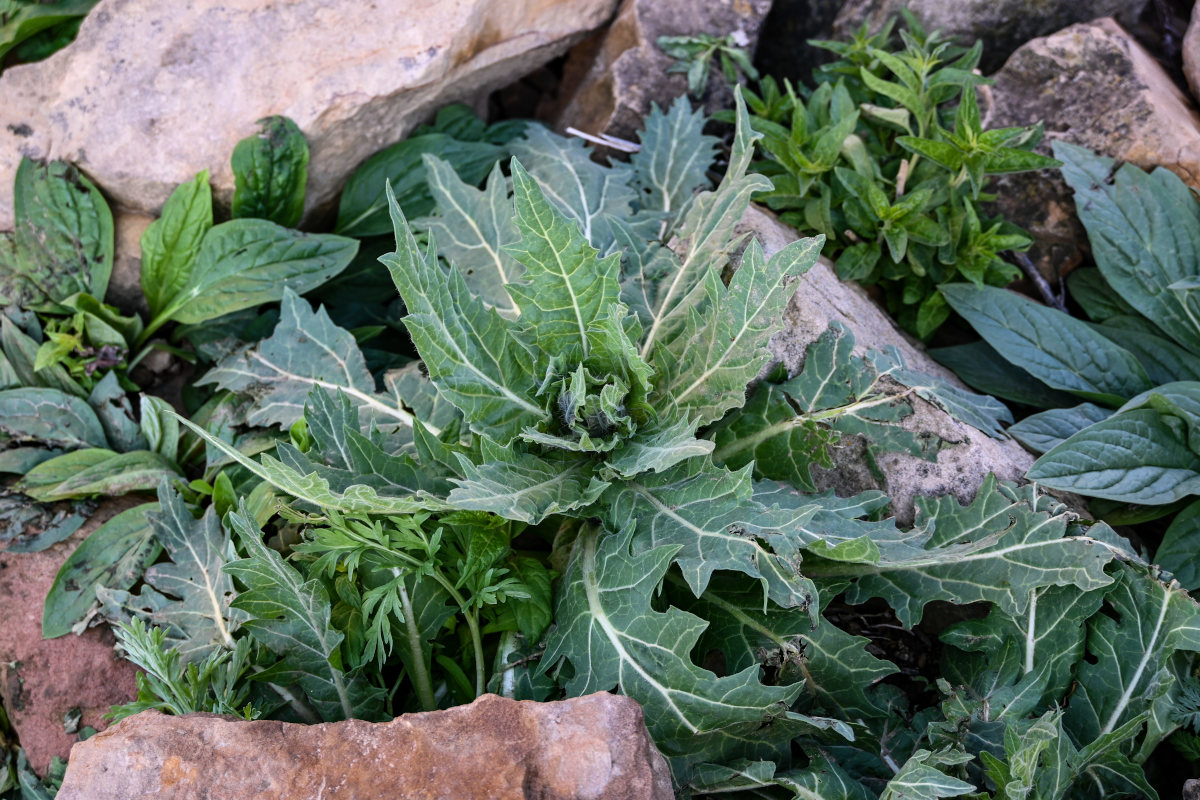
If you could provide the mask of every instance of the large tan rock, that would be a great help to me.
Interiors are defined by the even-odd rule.
[[[64,717],[75,708],[83,714],[79,724],[102,729],[107,725],[103,718],[112,705],[128,702],[136,697],[135,666],[114,654],[114,638],[107,626],[89,629],[80,635],[47,640],[42,639],[42,615],[44,600],[62,563],[88,535],[111,517],[139,501],[125,498],[107,502],[72,536],[44,551],[25,554],[0,552],[0,700],[35,771],[44,773],[55,755],[66,758],[77,737],[64,728]]]
[[[870,471],[862,450],[850,446],[834,452],[835,468],[817,476],[820,489],[832,488],[842,495],[869,489],[884,489],[892,499],[892,508],[901,524],[913,522],[915,497],[951,494],[963,502],[971,501],[988,473],[995,473],[1001,480],[1020,481],[1035,459],[1013,439],[993,439],[918,397],[907,397],[915,412],[904,420],[904,427],[915,432],[932,434],[945,442],[935,462],[904,454],[889,453],[876,458],[885,480],[881,483]],[[802,366],[807,348],[835,321],[847,327],[854,336],[856,354],[896,345],[909,368],[943,379],[965,389],[955,376],[926,355],[856,284],[840,282],[828,260],[824,259],[800,279],[796,292],[785,313],[786,329],[772,339],[771,349],[793,375]],[[765,211],[752,206],[741,223],[758,236],[768,257],[798,238],[796,232]],[[899,394],[905,389],[893,384],[891,391]]]
[[[20,155],[67,159],[81,166],[118,205],[142,212],[156,212],[174,187],[203,168],[210,169],[218,203],[229,203],[233,186],[229,159],[236,141],[257,131],[256,120],[277,113],[294,119],[310,143],[308,209],[328,207],[351,171],[370,154],[398,140],[442,105],[482,94],[514,80],[556,56],[613,16],[617,0],[379,0],[356,2],[333,0],[174,0],[102,0],[84,22],[76,42],[45,61],[9,69],[0,76],[0,230],[12,227],[12,180]]]
[[[989,126],[1029,125],[1044,120],[1047,136],[1040,149],[1048,155],[1053,139],[1065,140],[1147,169],[1159,165],[1169,168],[1194,187],[1200,188],[1200,117],[1179,88],[1153,58],[1115,20],[1109,18],[1072,26],[1051,36],[1032,41],[1020,48],[994,77]],[[1087,237],[1077,220],[1070,191],[1056,171],[1004,176],[996,182],[997,207],[1006,217],[1029,230],[1038,243],[1031,255],[1041,270],[1050,279],[1079,263]]]
[[[771,7],[771,0],[624,0],[612,25],[573,50],[565,66],[559,107],[554,113],[556,128],[563,129],[569,126],[594,134],[604,133],[633,140],[653,102],[665,109],[674,98],[686,92],[688,83],[682,73],[667,74],[674,61],[655,45],[660,36],[683,36],[701,34],[734,35],[752,55],[764,18]],[[704,100],[709,112],[732,106],[732,97],[718,66],[714,64]]]
[[[469,798],[562,800],[669,800],[673,797],[669,769],[647,735],[640,706],[628,697],[602,693],[551,703],[520,702],[487,694],[469,705],[442,711],[404,715],[384,724],[353,720],[309,726],[269,721],[247,722],[208,713],[172,717],[145,711],[74,747],[58,800],[195,800],[374,800],[378,798]]]
[[[1192,15],[1181,45],[1181,53],[1184,73],[1193,98],[1200,97],[1200,4],[1193,7]]]
[[[954,0],[847,0],[834,23],[834,33],[837,39],[848,39],[865,21],[873,31],[907,7],[928,30],[941,30],[945,37],[970,47],[978,39],[984,42],[982,67],[987,73],[999,67],[1011,53],[1030,39],[1052,33],[1074,23],[1085,22],[1110,15],[1119,16],[1127,25],[1135,22],[1149,0]]]

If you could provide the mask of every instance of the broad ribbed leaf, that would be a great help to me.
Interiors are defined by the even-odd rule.
[[[533,372],[533,357],[517,337],[515,327],[471,296],[456,268],[447,273],[420,253],[402,212],[391,196],[391,210],[397,243],[396,252],[380,258],[390,271],[409,312],[404,321],[439,393],[461,410],[472,429],[506,443],[525,429],[549,418],[545,411],[529,399],[535,395],[539,378]]]
[[[1053,586],[1034,590],[1024,614],[1012,616],[994,607],[986,618],[958,623],[942,634],[941,641],[974,654],[980,665],[987,667],[1006,646],[1015,646],[1025,674],[1038,672],[1044,675],[1040,703],[1043,707],[1062,703],[1070,688],[1076,665],[1083,657],[1086,623],[1099,609],[1111,586],[1083,592],[1074,586]]]
[[[1038,408],[1055,408],[1070,405],[1078,400],[1074,396],[1050,388],[1023,369],[1007,361],[986,342],[980,341],[969,344],[930,349],[926,352],[936,361],[954,371],[963,381],[976,390],[992,396]]]
[[[1116,325],[1122,318],[1116,318],[1113,324],[1094,325],[1094,329],[1116,344],[1134,355],[1143,366],[1153,384],[1162,384],[1178,381],[1200,381],[1200,359],[1172,341],[1151,333]]]
[[[1187,433],[1182,422],[1149,408],[1141,408],[1113,415],[1082,430],[1045,453],[1029,471],[1028,477],[1051,488],[1119,501],[1143,504],[1165,504],[1192,494],[1200,494],[1200,457],[1185,445]]]
[[[965,318],[987,342],[1005,358],[1050,386],[1095,402],[1116,405],[1151,386],[1144,369],[1134,356],[1091,328],[1088,324],[1013,292],[993,287],[978,288],[968,284],[950,284],[941,286],[941,292],[953,309]]]
[[[697,196],[686,214],[678,235],[680,240],[686,243],[686,250],[682,258],[659,250],[654,258],[638,259],[643,271],[633,279],[643,284],[628,301],[630,306],[645,315],[646,334],[641,347],[642,356],[653,362],[650,355],[660,339],[674,338],[678,329],[689,319],[692,308],[702,297],[692,293],[707,280],[710,272],[720,273],[743,238],[735,233],[735,227],[748,207],[753,192],[770,190],[772,182],[760,175],[747,173],[756,141],[762,137],[751,128],[744,102],[739,91],[735,96],[737,107],[736,130],[726,174],[716,189]]]
[[[898,348],[890,344],[884,351],[873,350],[868,353],[868,359],[881,376],[886,376],[912,390],[915,394],[953,417],[996,439],[1007,439],[1000,424],[1012,422],[1013,418],[1007,407],[994,398],[962,389],[946,381],[908,368]]]
[[[355,240],[329,234],[311,234],[287,229],[266,220],[238,218],[214,227],[205,235],[187,281],[156,318],[190,324],[199,323],[233,312],[281,299],[287,289],[302,294],[322,284],[345,269],[353,259],[358,247]]]
[[[815,616],[815,591],[810,581],[798,574],[798,549],[814,537],[803,525],[819,508],[777,510],[773,513],[751,501],[752,490],[748,468],[733,472],[713,466],[707,459],[691,459],[666,472],[645,474],[615,485],[603,500],[605,524],[617,531],[635,525],[634,546],[639,549],[675,547],[674,558],[696,597],[703,594],[715,570],[734,570],[759,580],[770,598],[781,607],[805,607]]]
[[[931,436],[918,436],[900,425],[913,410],[897,391],[886,388],[880,379],[891,370],[912,381],[924,377],[903,369],[902,363],[876,354],[867,358],[853,355],[854,339],[849,330],[836,322],[806,349],[803,370],[783,384],[760,384],[744,408],[726,417],[711,433],[717,445],[714,457],[731,468],[739,468],[754,459],[756,476],[788,482],[806,491],[816,491],[811,470],[813,466],[832,467],[831,449],[848,436],[862,436],[872,453],[899,452],[935,459],[939,441]]]
[[[504,460],[494,459],[477,466],[464,456],[459,456],[464,478],[453,480],[458,485],[449,495],[448,500],[453,507],[491,512],[508,519],[534,524],[553,514],[569,513],[593,504],[609,485],[597,477],[593,465],[572,455],[555,455],[552,450],[545,458],[529,453],[514,453]]]
[[[317,580],[306,580],[276,552],[264,545],[261,532],[243,505],[240,512],[228,515],[242,550],[248,557],[227,563],[223,569],[246,587],[232,602],[231,607],[248,615],[242,626],[261,644],[276,654],[280,660],[255,677],[284,685],[298,684],[324,719],[330,721],[353,718],[376,720],[382,718],[384,691],[369,684],[359,672],[344,672],[339,646],[344,636],[330,624],[330,601],[324,586]]]
[[[436,237],[440,255],[459,270],[471,291],[482,301],[509,317],[517,315],[517,307],[504,285],[520,280],[526,268],[505,248],[520,238],[513,216],[513,207],[507,191],[507,182],[498,163],[488,177],[485,189],[480,190],[461,180],[448,163],[428,153],[425,160],[429,189],[437,206],[437,216],[414,221],[415,226],[426,230]]]
[[[708,184],[707,171],[715,156],[718,139],[702,134],[706,120],[702,110],[692,111],[688,98],[681,94],[664,115],[655,102],[644,122],[644,128],[639,136],[641,147],[630,159],[636,185],[642,189],[637,201],[641,207],[677,216],[691,200],[694,192]]]
[[[1091,425],[1109,418],[1113,412],[1090,403],[1085,403],[1074,407],[1053,409],[1029,416],[1009,428],[1009,434],[1035,453],[1045,453],[1077,433]]]
[[[84,400],[55,389],[43,388],[17,388],[0,391],[0,432],[16,441],[36,441],[46,445],[66,448],[107,447],[108,443],[99,420],[94,412]]]
[[[775,749],[798,734],[832,728],[849,739],[849,726],[832,720],[808,717],[786,711],[802,686],[766,686],[759,682],[757,664],[722,678],[695,665],[690,656],[707,623],[674,607],[660,613],[651,609],[651,599],[673,559],[675,547],[658,547],[635,555],[630,552],[630,533],[606,533],[592,527],[581,533],[556,603],[557,628],[551,636],[542,664],[547,670],[565,658],[574,666],[574,677],[566,682],[567,691],[575,696],[617,688],[642,704],[652,736],[664,753],[682,760],[722,760]]]
[[[1196,500],[1176,515],[1167,529],[1155,554],[1155,563],[1172,573],[1175,579],[1188,591],[1194,591],[1200,587],[1200,560],[1197,556],[1200,551],[1200,500]]]
[[[857,605],[876,595],[888,601],[905,627],[919,623],[926,603],[936,600],[957,603],[991,601],[1013,617],[1025,613],[1035,590],[1050,586],[1074,585],[1085,591],[1111,585],[1104,566],[1119,554],[1113,546],[1092,537],[1067,535],[1074,515],[1028,488],[999,487],[993,475],[981,487],[973,503],[961,507],[953,497],[917,500],[918,527],[898,543],[885,528],[877,563],[822,563],[806,560],[805,571],[811,578],[854,578],[846,598]]]
[[[14,235],[15,261],[0,255],[0,297],[23,308],[51,308],[71,295],[82,291],[102,300],[106,293],[113,265],[114,231],[112,215],[98,188],[71,165],[58,161],[42,164],[22,157],[15,179],[13,207],[16,222]]]
[[[588,328],[604,309],[618,300],[619,291],[617,279],[620,257],[616,254],[598,260],[596,250],[581,233],[577,225],[549,202],[537,183],[514,157],[511,166],[514,185],[515,222],[521,237],[519,242],[507,246],[505,250],[525,266],[524,282],[509,284],[508,289],[520,309],[522,323],[531,328],[537,349],[552,354],[579,352],[586,359],[590,350]]]
[[[445,133],[434,132],[415,135],[388,147],[367,159],[351,176],[341,195],[335,231],[339,234],[361,238],[385,235],[391,230],[386,186],[390,183],[407,215],[415,218],[429,213],[435,204],[427,180],[423,156],[432,153],[445,160],[468,184],[477,185],[504,155],[505,149],[489,142],[475,141],[461,141]]]
[[[119,454],[102,448],[68,453],[43,462],[29,472],[18,485],[21,491],[43,502],[102,496],[118,496],[137,491],[152,491],[164,479],[172,480],[180,477],[178,467],[160,454],[142,450]]]
[[[513,157],[538,181],[545,196],[563,214],[576,223],[584,239],[606,257],[613,249],[614,237],[609,218],[625,219],[630,216],[637,196],[631,184],[633,174],[630,165],[620,162],[610,165],[602,165],[592,160],[591,153],[580,139],[559,136],[540,126],[529,126],[523,139],[512,144]]]
[[[212,200],[208,172],[204,170],[196,175],[194,179],[178,186],[168,199],[159,218],[146,229],[140,240],[141,256],[140,281],[152,318],[157,316],[187,285],[203,240],[213,224]]]
[[[1054,144],[1055,157],[1063,161],[1062,175],[1075,192],[1076,208],[1087,231],[1096,263],[1108,284],[1126,301],[1192,353],[1200,353],[1200,332],[1178,296],[1167,288],[1176,282],[1196,277],[1196,264],[1200,262],[1200,207],[1187,184],[1163,166],[1148,174],[1131,163],[1114,170],[1114,160],[1060,140]]]
[[[1168,668],[1176,652],[1200,650],[1200,606],[1178,587],[1166,585],[1139,568],[1122,565],[1117,572],[1117,584],[1106,597],[1114,615],[1097,614],[1088,623],[1086,646],[1089,658],[1078,662],[1076,673],[1077,686],[1064,718],[1064,725],[1077,742],[1089,743],[1103,735],[1112,733],[1140,716],[1153,705],[1161,703],[1175,685],[1176,679]],[[1160,737],[1164,734],[1157,724],[1152,713],[1150,735]]]
[[[1094,267],[1083,267],[1071,271],[1067,278],[1067,285],[1071,298],[1077,302],[1093,322],[1102,323],[1114,317],[1136,314],[1136,310],[1110,286],[1106,282],[1100,270]]]
[[[905,763],[898,774],[890,780],[881,796],[881,800],[934,800],[938,798],[955,797],[974,791],[976,787],[947,774],[939,767],[948,766],[946,755],[918,749]],[[970,759],[970,755],[962,754],[962,758],[949,758],[949,764],[957,764]]]
[[[795,800],[874,800],[874,796],[857,780],[824,755],[813,757],[806,769],[779,771],[776,763],[768,761],[735,761],[729,764],[704,764],[697,767],[688,787],[702,796],[747,792],[746,796],[754,796],[762,790],[777,789],[790,792]]]
[[[705,456],[713,451],[713,442],[695,438],[696,423],[680,420],[668,428],[654,429],[639,433],[619,447],[605,463],[605,468],[622,478],[632,478],[637,475],[649,471],[662,472],[687,459]]]
[[[196,383],[213,386],[251,396],[246,418],[251,425],[264,426],[279,425],[285,429],[301,418],[306,398],[314,388],[341,392],[363,411],[366,419],[384,425],[412,425],[412,415],[387,397],[376,393],[374,380],[352,334],[336,326],[322,307],[313,312],[307,302],[289,289],[284,289],[281,317],[272,336],[241,352],[225,358]]]
[[[84,618],[96,599],[96,587],[101,586],[116,590],[126,590],[139,580],[146,566],[154,562],[161,550],[148,514],[158,509],[156,502],[137,506],[117,514],[95,530],[74,550],[60,568],[47,595],[42,614],[42,633],[45,638],[54,638],[70,633],[73,627]]]
[[[299,223],[304,209],[309,151],[304,135],[291,119],[281,116],[273,116],[259,120],[260,130],[258,134],[243,139],[235,146],[231,159],[235,182],[231,210],[234,218],[257,218],[271,221],[285,227],[294,227]]]
[[[727,288],[715,272],[709,272],[703,286],[705,300],[675,335],[661,341],[654,353],[653,365],[659,370],[654,389],[663,402],[673,402],[682,413],[703,425],[720,419],[728,409],[739,407],[745,403],[745,388],[770,358],[767,342],[783,325],[782,314],[791,296],[791,282],[809,270],[818,259],[824,238],[818,237],[796,241],[766,260],[758,243],[752,242]]]
[[[229,463],[238,463],[251,473],[285,494],[319,509],[328,509],[350,513],[377,514],[402,514],[445,508],[445,503],[426,496],[383,496],[370,486],[355,483],[341,491],[331,487],[328,479],[319,474],[314,467],[311,472],[295,468],[265,454],[258,463],[233,446],[181,416],[180,421],[208,445],[229,459]]]
[[[194,518],[181,497],[164,481],[158,488],[159,508],[147,516],[156,537],[171,561],[155,564],[146,570],[144,580],[158,595],[152,607],[146,609],[151,623],[166,630],[169,642],[185,661],[198,661],[220,648],[233,649],[233,635],[245,617],[244,613],[232,608],[231,603],[235,595],[231,578],[221,570],[234,556],[229,534],[224,530],[211,505],[200,519]],[[144,588],[141,595],[146,597],[148,590]]]

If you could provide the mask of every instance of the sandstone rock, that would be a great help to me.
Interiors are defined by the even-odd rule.
[[[1184,783],[1181,800],[1200,800],[1200,779],[1190,779]]]
[[[308,726],[270,721],[247,722],[207,713],[173,717],[145,711],[74,747],[59,800],[129,800],[155,798],[159,800],[276,800],[414,797],[575,799],[672,798],[672,787],[666,763],[647,736],[640,706],[627,697],[600,693],[552,703],[519,702],[487,694],[471,704],[443,711],[404,715],[384,724],[356,720]]]
[[[74,708],[82,710],[81,726],[107,727],[102,717],[112,705],[127,702],[136,697],[135,667],[114,654],[114,638],[107,627],[88,629],[84,634],[43,641],[41,629],[43,601],[61,565],[78,544],[105,521],[136,502],[125,499],[105,503],[74,536],[42,552],[26,554],[0,552],[0,674],[0,699],[34,770],[44,773],[54,755],[66,758],[77,736],[64,730],[64,716]]]
[[[617,0],[533,0],[517,3],[494,0],[452,0],[431,4],[415,0],[349,3],[332,0],[191,0],[163,4],[152,0],[102,0],[85,20],[75,42],[46,61],[7,69],[0,78],[0,229],[12,228],[12,178],[21,154],[70,160],[85,170],[119,206],[143,212],[157,212],[173,188],[205,167],[211,171],[217,203],[229,204],[233,187],[229,158],[237,140],[257,132],[256,120],[271,114],[289,115],[305,133],[310,145],[308,212],[328,206],[351,171],[367,156],[398,140],[440,106],[491,91],[548,61],[611,18]]]
[[[1200,5],[1193,8],[1191,19],[1182,42],[1182,54],[1183,70],[1193,98],[1200,97]]]
[[[848,39],[864,21],[873,31],[907,7],[928,30],[939,29],[947,37],[967,46],[981,39],[984,44],[982,67],[986,73],[1000,66],[1010,54],[1030,39],[1052,33],[1074,23],[1087,22],[1103,16],[1118,15],[1125,24],[1133,24],[1149,0],[959,0],[953,3],[942,0],[848,0],[834,23],[835,38]]]
[[[996,75],[988,123],[992,128],[1045,122],[1047,134],[1040,150],[1049,154],[1051,140],[1062,139],[1147,169],[1160,164],[1170,169],[1194,187],[1200,188],[1200,118],[1176,85],[1152,57],[1115,21],[1109,18],[1072,26],[1054,35],[1032,41],[1019,49]],[[1087,238],[1076,217],[1071,192],[1056,171],[1004,176],[994,183],[999,212],[1034,235],[1037,245],[1030,255],[1050,280],[1072,269],[1082,257]]]
[[[745,47],[752,55],[762,22],[772,3],[766,0],[624,0],[611,27],[576,47],[565,66],[559,108],[552,115],[559,130],[571,126],[589,133],[604,133],[632,140],[654,101],[664,108],[688,88],[683,74],[665,74],[674,62],[655,45],[659,36],[732,33],[747,43]],[[732,99],[722,77],[713,72],[706,95],[706,107],[709,112],[732,105]]]
[[[141,260],[140,241],[142,235],[155,218],[148,215],[118,211],[114,215],[114,263],[106,298],[106,302],[115,306],[125,313],[138,313],[148,317],[148,307],[141,286]]]
[[[913,521],[914,497],[952,494],[962,502],[971,500],[990,471],[1002,480],[1020,481],[1035,459],[1013,439],[997,440],[957,420],[921,398],[909,398],[915,412],[903,422],[908,430],[932,433],[947,442],[933,462],[914,456],[890,453],[876,459],[887,484],[881,486],[868,469],[862,453],[851,447],[835,452],[835,468],[818,476],[819,489],[834,488],[840,495],[876,488],[887,490],[892,499],[892,508],[901,524]],[[855,335],[855,353],[896,345],[909,368],[944,379],[966,389],[956,377],[921,351],[857,285],[838,281],[831,264],[825,258],[800,279],[800,284],[785,313],[786,329],[772,339],[771,350],[793,374],[802,366],[806,350],[834,321],[842,323]],[[741,223],[758,236],[768,257],[796,239],[798,234],[765,211],[752,207]]]

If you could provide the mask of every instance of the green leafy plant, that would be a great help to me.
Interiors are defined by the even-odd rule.
[[[740,39],[734,34],[719,36],[707,34],[688,36],[660,36],[656,41],[657,47],[677,61],[668,69],[668,73],[686,73],[689,94],[695,97],[702,97],[706,91],[713,64],[719,62],[720,72],[729,86],[738,85],[739,72],[750,80],[758,80],[759,74],[745,49],[746,42],[744,36]]]
[[[226,651],[251,637],[260,714],[285,718],[367,717],[471,699],[483,686],[520,699],[543,699],[613,689],[637,698],[682,790],[715,793],[762,790],[823,797],[1002,795],[1028,785],[1047,798],[1126,792],[1154,795],[1139,766],[1181,724],[1160,712],[1191,684],[1200,608],[1175,585],[1165,583],[1104,523],[1089,524],[1034,488],[987,482],[966,507],[951,498],[921,499],[912,529],[881,519],[887,496],[807,494],[811,454],[861,435],[881,450],[937,450],[901,432],[906,403],[925,397],[995,433],[999,407],[911,372],[887,352],[851,359],[848,335],[834,328],[811,347],[802,372],[746,393],[770,358],[766,346],[790,294],[817,257],[820,239],[795,242],[769,257],[735,227],[762,179],[746,172],[755,138],[742,105],[727,174],[717,188],[706,187],[704,160],[669,156],[713,152],[701,119],[681,103],[648,117],[639,154],[628,164],[597,164],[582,145],[534,128],[512,146],[511,185],[497,166],[482,189],[466,184],[434,156],[424,158],[434,214],[411,224],[393,200],[396,250],[382,258],[408,311],[404,319],[420,359],[374,380],[350,333],[294,295],[286,297],[277,334],[218,360],[212,382],[245,399],[249,414],[290,434],[259,458],[186,421],[211,449],[286,500],[280,518],[245,505],[202,524],[237,550],[218,570],[228,578],[209,613],[234,640],[203,639]],[[109,592],[102,608],[155,620],[170,605]],[[916,627],[942,639],[929,661],[905,655],[892,636]],[[977,604],[975,613],[932,627],[928,608],[935,603]],[[867,622],[869,602],[887,608],[878,626]],[[318,354],[349,353],[336,363]]]
[[[1196,291],[1200,248],[1199,204],[1183,181],[1162,167],[1149,174],[1067,143],[1055,143],[1055,155],[1064,162],[1063,175],[1074,190],[1078,213],[1089,233],[1097,267],[1078,271],[1069,278],[1070,293],[1092,321],[1086,322],[1004,290],[955,285],[942,288],[951,304],[986,340],[934,353],[972,384],[1010,400],[1048,410],[1033,414],[1010,428],[1011,434],[1040,456],[1028,475],[1046,486],[1108,501],[1093,507],[1113,514],[1130,504],[1151,507],[1125,519],[1145,522],[1178,513],[1164,534],[1154,559],[1189,589],[1200,589],[1200,575],[1194,563],[1199,538],[1200,442],[1195,432],[1200,416],[1200,308]]]
[[[1027,249],[1033,241],[1013,224],[984,215],[988,176],[1058,166],[1058,162],[1030,151],[1041,140],[1041,127],[985,130],[976,87],[987,82],[972,72],[980,57],[980,45],[966,51],[923,31],[910,16],[907,30],[900,30],[901,49],[890,48],[892,24],[871,36],[864,29],[850,42],[815,42],[840,57],[816,70],[816,88],[785,86],[782,91],[770,77],[760,83],[760,95],[746,94],[764,158],[755,168],[772,179],[773,187],[757,196],[796,228],[824,233],[840,278],[881,287],[889,310],[906,329],[926,339],[948,318],[949,310],[937,287],[962,277],[979,286],[1009,284],[1021,271],[1001,258],[1003,252]]]

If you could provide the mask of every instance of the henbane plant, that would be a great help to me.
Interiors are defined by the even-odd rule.
[[[1153,794],[1138,765],[1177,725],[1161,707],[1190,686],[1200,611],[1177,587],[1160,582],[1111,528],[1088,524],[1037,489],[986,482],[970,506],[945,498],[919,501],[913,529],[876,519],[888,501],[881,495],[802,494],[814,452],[857,434],[887,448],[929,445],[889,436],[916,396],[925,397],[995,433],[996,407],[912,373],[885,353],[855,362],[836,328],[812,346],[803,371],[770,389],[766,412],[745,406],[747,389],[771,358],[766,346],[792,290],[818,256],[819,240],[799,240],[769,257],[735,228],[761,178],[746,173],[753,137],[739,102],[737,135],[722,185],[705,191],[704,170],[712,145],[685,104],[648,118],[641,152],[629,165],[595,165],[581,146],[535,128],[513,145],[512,196],[499,166],[480,190],[465,184],[431,156],[426,161],[436,214],[411,224],[392,200],[397,249],[382,259],[403,299],[421,367],[388,374],[380,393],[356,356],[336,363],[310,356],[332,345],[354,351],[352,338],[294,296],[284,300],[283,332],[219,363],[213,379],[277,413],[292,435],[260,460],[193,425],[212,447],[290,499],[285,520],[303,527],[293,560],[263,552],[259,519],[248,508],[226,515],[240,553],[230,608],[245,611],[273,594],[249,566],[269,564],[276,585],[305,586],[323,644],[307,662],[320,674],[270,666],[291,656],[268,629],[283,620],[240,621],[233,639],[252,638],[269,680],[324,715],[377,715],[383,693],[396,692],[396,708],[473,696],[472,669],[494,690],[528,700],[614,689],[637,698],[682,790],[809,797],[991,796],[1082,797],[1121,790]],[[427,538],[460,522],[472,513],[470,541],[494,554],[462,557],[461,565],[488,564],[499,590],[481,594],[498,636],[475,638],[451,661],[436,608],[452,605],[428,577],[441,561],[423,556],[388,580],[386,547],[419,555]],[[930,603],[977,604],[968,619],[941,630],[942,656],[922,666],[906,662],[881,629],[862,628],[876,643],[841,628],[865,602],[883,602],[897,629],[923,625]],[[555,571],[552,618],[516,554]],[[784,466],[770,459],[770,444],[800,456]],[[903,689],[915,677],[928,682],[925,694]],[[499,538],[485,534],[486,519],[504,528]],[[888,398],[889,380],[910,387]],[[298,328],[310,332],[305,343],[285,333]],[[242,695],[219,681],[219,697]],[[173,697],[195,696],[190,682]]]

